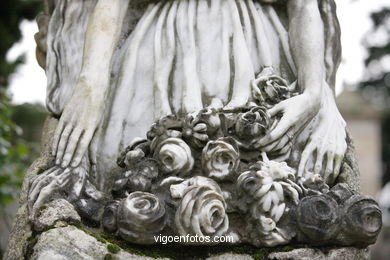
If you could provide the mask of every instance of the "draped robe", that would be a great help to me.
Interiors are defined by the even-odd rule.
[[[167,1],[131,2],[122,26],[121,38],[112,58],[109,94],[106,103],[106,111],[102,124],[96,136],[98,144],[96,172],[106,176],[116,168],[116,158],[134,137],[145,137],[147,131],[155,120],[167,114],[182,114],[209,106],[212,101],[216,99],[226,105],[238,91],[250,91],[250,83],[265,66],[272,66],[278,74],[290,82],[296,81],[296,70],[289,45],[288,30],[288,21],[285,0],[270,4],[254,0],[171,0]],[[47,106],[50,112],[59,116],[72,93],[80,72],[82,62],[85,33],[89,18],[97,1],[93,0],[56,0],[49,23],[46,69],[48,79],[47,94]],[[340,56],[339,29],[333,0],[321,0],[319,5],[325,30],[325,58],[324,65],[327,71],[327,83],[334,88],[334,79]]]

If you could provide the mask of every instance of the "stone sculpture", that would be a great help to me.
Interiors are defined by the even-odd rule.
[[[181,0],[163,1],[119,0],[46,0],[46,19],[48,27],[40,29],[38,56],[41,65],[44,57],[48,81],[47,107],[59,121],[51,141],[52,163],[30,182],[28,203],[30,218],[34,224],[43,204],[59,194],[73,204],[84,221],[132,243],[151,244],[155,235],[165,235],[233,236],[236,244],[247,243],[260,247],[270,247],[297,242],[310,245],[366,246],[374,242],[381,228],[381,213],[375,201],[358,193],[358,170],[355,165],[352,145],[345,129],[345,124],[335,104],[334,93],[335,74],[340,60],[339,28],[333,0]]]

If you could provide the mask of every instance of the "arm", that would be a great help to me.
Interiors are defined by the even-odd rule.
[[[315,103],[319,106],[322,90],[322,85],[325,75],[324,68],[324,54],[325,50],[324,43],[324,31],[323,24],[319,10],[317,0],[290,0],[288,3],[289,29],[289,37],[292,54],[297,67],[298,84],[300,85],[304,92],[310,95]]]
[[[71,164],[72,167],[76,167],[80,162],[85,153],[94,134],[100,123],[104,110],[109,84],[111,59],[120,36],[121,26],[130,0],[99,0],[89,20],[85,38],[83,62],[79,78],[77,82],[72,96],[66,105],[63,112],[54,136],[52,153],[56,158],[56,164],[64,168]]]
[[[299,95],[281,102],[269,110],[270,115],[274,116],[280,113],[284,114],[275,129],[259,141],[258,145],[265,151],[275,151],[283,149],[290,140],[295,137],[314,116],[318,113],[321,102],[321,96],[324,79],[324,38],[323,25],[318,6],[317,0],[288,0],[289,29],[289,35],[291,50],[297,69],[297,77],[298,83],[303,92]]]

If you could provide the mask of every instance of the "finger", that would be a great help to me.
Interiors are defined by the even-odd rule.
[[[72,167],[76,167],[80,164],[81,160],[85,153],[92,138],[94,132],[92,131],[86,131],[82,136],[79,142],[73,159],[71,165]]]
[[[310,155],[311,155],[314,150],[314,146],[311,140],[310,138],[301,155],[301,156],[298,168],[298,177],[300,177],[304,176],[304,172]]]
[[[332,184],[335,182],[340,172],[341,167],[343,160],[343,156],[339,155],[337,155],[335,156],[333,172]]]
[[[64,171],[60,168],[58,168],[54,171],[44,179],[39,181],[36,185],[36,187],[29,194],[29,208],[32,216],[36,216],[35,215],[41,206],[44,200],[47,196],[53,194],[50,191],[48,195],[44,193],[47,192],[52,188],[49,187],[64,187],[60,185],[66,181],[64,181],[65,177],[68,181],[70,180],[68,172],[71,170],[67,169]]]
[[[74,154],[76,147],[81,135],[82,135],[82,129],[80,128],[75,128],[69,138],[64,156],[62,160],[61,166],[62,168],[66,168],[69,164]]]
[[[69,174],[71,171],[70,172],[70,168],[68,168],[59,175],[60,176],[57,176],[55,180],[58,187],[63,188],[64,188],[71,179],[71,175]]]
[[[97,201],[101,200],[104,197],[102,193],[96,189],[96,187],[91,184],[87,179],[85,185],[85,190],[84,190],[87,196]]]
[[[274,151],[276,151],[280,150],[284,148],[289,144],[291,139],[290,138],[290,137],[286,135],[284,136],[283,136],[279,143],[277,145],[274,149]]]
[[[327,163],[325,171],[324,178],[325,183],[328,183],[328,181],[330,177],[333,173],[334,157],[334,153],[332,152],[327,152]]]
[[[64,154],[64,152],[68,142],[69,135],[72,133],[73,127],[71,124],[68,124],[65,128],[61,135],[61,137],[58,146],[56,158],[56,164],[59,165],[60,165],[61,162]]]
[[[43,188],[49,184],[53,179],[53,177],[51,176],[46,178],[45,179],[40,181],[37,185],[29,194],[29,207],[31,210],[32,211],[34,204],[35,206],[36,201],[39,196],[40,193]]]
[[[98,137],[100,132],[99,130],[97,131],[96,131],[92,139],[91,143],[89,147],[89,158],[92,165],[96,165],[97,163],[97,152],[99,141],[98,143],[99,139]]]
[[[276,128],[258,142],[262,146],[264,146],[275,141],[276,140],[282,137],[288,130],[291,126],[290,124],[291,124],[290,120],[286,120],[283,116]]]
[[[65,125],[63,122],[64,121],[60,119],[59,123],[56,129],[53,140],[52,149],[52,155],[55,156],[56,156],[58,148],[59,141],[63,131],[64,131]]]
[[[266,152],[270,152],[276,149],[273,149],[279,144],[281,140],[277,140],[263,147],[261,147],[261,151]]]
[[[323,149],[319,148],[321,149],[317,149],[316,161],[314,167],[314,174],[320,174],[321,172],[323,163],[324,155]]]
[[[279,154],[285,154],[290,152],[292,148],[292,144],[291,142],[289,143],[282,148],[281,150],[277,151]]]
[[[283,148],[287,151],[286,152],[280,153],[280,155],[276,158],[273,160],[280,162],[286,161],[290,156],[291,152],[291,149],[286,149],[284,148],[290,148],[288,145],[287,147]]]
[[[270,116],[272,117],[279,113],[283,111],[283,107],[280,103],[278,104],[277,104],[273,107],[267,110]]]
[[[44,179],[50,176],[54,176],[59,169],[60,168],[56,167],[57,166],[53,167],[43,173],[39,175],[34,179],[30,185],[30,192],[35,189],[36,185]]]
[[[56,186],[57,187],[55,182],[51,182],[50,184],[43,188],[40,192],[38,197],[33,205],[31,214],[34,219],[41,207],[44,203],[48,197],[50,197],[52,193],[56,190]]]
[[[74,173],[78,176],[77,177],[76,181],[72,183],[72,187],[68,198],[69,198],[70,201],[74,201],[79,198],[80,195],[82,190],[85,185],[86,177],[87,176],[86,171],[81,168],[77,168],[77,171]]]

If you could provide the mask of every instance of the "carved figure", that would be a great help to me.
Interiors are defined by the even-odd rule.
[[[319,245],[334,243],[350,245],[373,243],[381,228],[380,213],[374,201],[356,194],[352,187],[358,179],[344,177],[357,169],[350,167],[347,156],[347,136],[344,122],[335,104],[334,93],[335,74],[340,61],[339,29],[333,0],[181,0],[159,1],[124,0],[46,0],[46,15],[41,21],[49,21],[36,37],[38,43],[37,56],[41,65],[46,56],[45,66],[48,78],[47,107],[59,120],[52,142],[52,153],[54,165],[31,181],[29,209],[33,221],[41,206],[56,192],[66,193],[70,202],[93,201],[103,212],[101,223],[105,231],[114,232],[124,239],[135,243],[150,243],[157,231],[180,234],[215,235],[233,234],[236,242],[247,242],[257,246],[273,246],[288,243],[292,240]],[[361,232],[359,228],[363,220],[356,215],[362,204],[364,213],[372,218],[369,227]],[[345,206],[337,197],[346,195],[349,199]],[[311,213],[319,218],[307,218]],[[93,213],[85,218],[96,218]],[[347,219],[341,224],[341,216]]]

